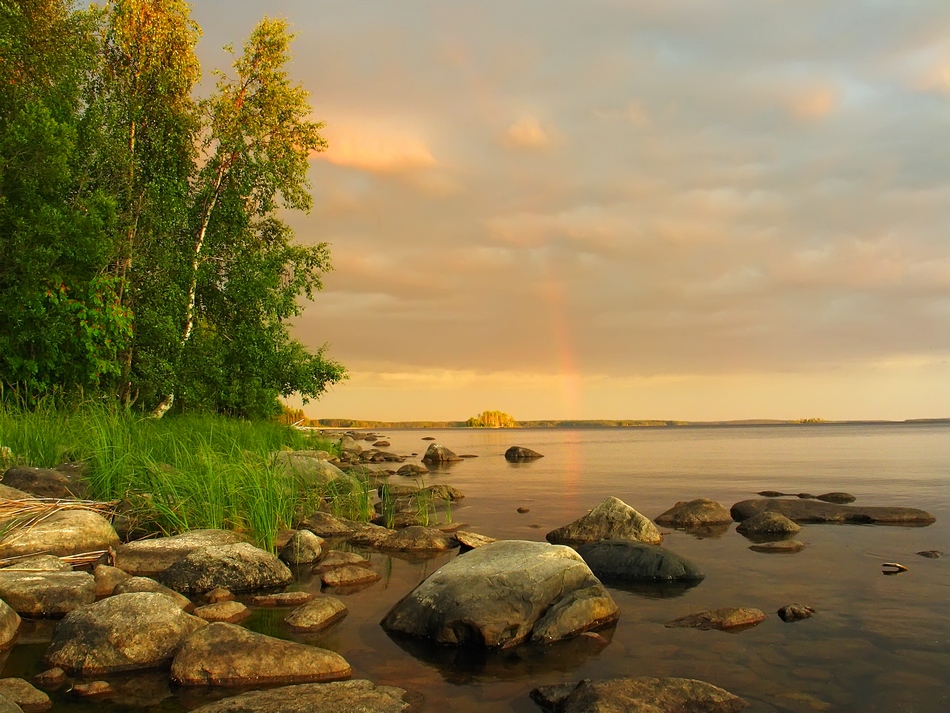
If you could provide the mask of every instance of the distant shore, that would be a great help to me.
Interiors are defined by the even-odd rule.
[[[950,418],[931,418],[896,420],[829,420],[809,418],[793,420],[763,419],[752,419],[717,421],[639,420],[521,420],[515,428],[529,429],[550,428],[573,429],[616,428],[706,427],[788,426],[803,426],[808,427],[823,426],[858,425],[950,424]],[[466,421],[384,421],[328,418],[324,419],[307,419],[298,425],[316,428],[388,429],[439,429],[472,428]]]

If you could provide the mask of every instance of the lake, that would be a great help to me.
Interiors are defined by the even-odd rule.
[[[391,606],[455,553],[424,561],[367,553],[383,580],[362,591],[342,596],[350,615],[320,635],[292,635],[281,623],[287,611],[259,610],[247,624],[254,629],[336,650],[352,664],[355,676],[421,693],[424,711],[539,712],[527,694],[534,686],[593,678],[640,675],[699,678],[746,698],[760,711],[950,711],[950,429],[946,424],[639,428],[631,429],[415,430],[381,431],[397,453],[424,453],[430,436],[457,453],[477,456],[426,476],[425,483],[449,483],[467,495],[451,509],[451,521],[491,537],[543,541],[546,533],[577,518],[609,496],[616,496],[652,519],[679,501],[707,497],[729,506],[764,489],[795,493],[850,492],[858,505],[896,505],[928,509],[938,520],[931,526],[805,525],[797,536],[807,547],[796,555],[755,553],[733,527],[720,536],[699,537],[663,528],[664,546],[692,560],[706,571],[706,579],[693,588],[609,588],[621,610],[620,621],[599,640],[588,637],[547,647],[524,646],[498,653],[423,646],[392,640],[378,624]],[[75,702],[63,693],[54,694],[56,711],[185,711],[222,695],[222,691],[172,691],[159,674],[114,679],[119,692],[112,703]],[[699,610],[726,606],[757,607],[770,615],[761,625],[736,633],[664,628],[667,621]],[[48,623],[26,633],[4,668],[3,676],[37,674],[49,629]],[[784,624],[774,612],[793,601],[816,608],[813,619]],[[540,460],[512,465],[502,455],[510,445],[526,446],[546,455]],[[908,571],[892,576],[882,574],[882,562],[906,564]],[[303,574],[297,587],[319,591],[319,582]],[[949,554],[930,560],[915,553],[939,549]]]

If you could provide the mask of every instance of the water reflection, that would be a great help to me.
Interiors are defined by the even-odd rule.
[[[633,594],[650,599],[670,599],[682,596],[695,587],[701,584],[702,580],[668,581],[657,582],[653,581],[645,581],[635,582],[616,580],[600,577],[603,584],[609,588]]]

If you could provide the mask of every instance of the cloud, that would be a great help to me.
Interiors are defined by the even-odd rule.
[[[528,150],[543,150],[551,147],[560,140],[559,134],[553,128],[543,126],[536,117],[525,114],[507,128],[503,136],[503,142],[510,147]]]
[[[381,117],[370,125],[356,121],[342,119],[334,121],[323,132],[330,146],[326,151],[315,155],[317,159],[324,160],[332,164],[375,173],[401,172],[434,167],[437,162],[425,140],[415,132],[392,126],[389,120]]]
[[[791,98],[790,107],[793,116],[806,121],[812,121],[822,119],[830,115],[838,105],[838,92],[835,87],[828,85],[807,88],[799,91]]]

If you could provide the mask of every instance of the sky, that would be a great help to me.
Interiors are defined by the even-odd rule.
[[[293,329],[295,337],[346,365],[350,377],[304,409],[313,418],[462,420],[490,408],[523,419],[892,419],[950,417],[950,3],[945,0],[482,0],[193,0],[193,15],[204,31],[198,53],[205,71],[229,65],[224,44],[241,45],[261,16],[286,17],[297,34],[290,74],[307,89],[330,148],[310,162],[314,210],[285,216],[301,242],[330,244],[334,269]]]

